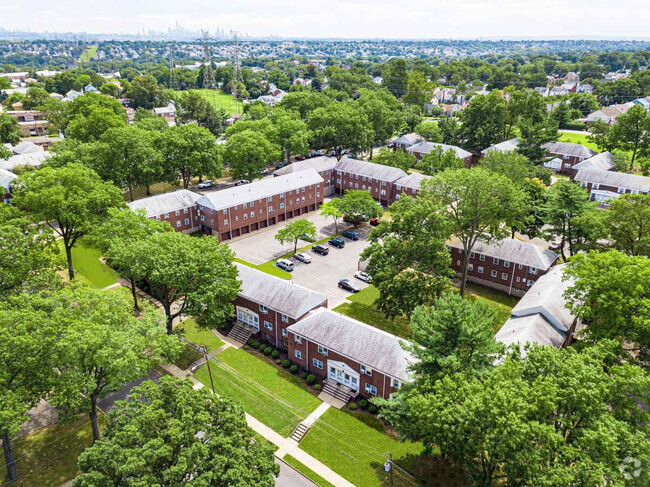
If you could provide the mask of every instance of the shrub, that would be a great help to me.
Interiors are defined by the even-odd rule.
[[[277,350],[273,350],[271,356],[274,358],[278,358],[279,356],[279,351]]]
[[[245,350],[249,350],[250,346],[247,344],[245,344],[242,348]]]
[[[308,374],[306,378],[307,383],[310,385],[314,384],[316,382],[316,378],[314,374]]]
[[[276,364],[280,365],[282,362],[280,359],[277,359],[276,362]]]
[[[369,412],[372,414],[376,414],[378,410],[377,406],[376,406],[372,404],[369,407]]]
[[[302,372],[301,374],[301,378],[306,379],[308,374],[306,373],[308,372]]]
[[[349,409],[352,410],[356,410],[358,407],[356,403],[352,403],[349,405]]]
[[[315,384],[314,387],[314,388],[316,391],[320,391],[322,388],[323,387],[319,384]]]
[[[288,359],[284,359],[286,360],[283,360],[282,364],[284,368],[288,368],[290,365],[290,361]]]
[[[361,399],[359,403],[359,405],[362,409],[366,409],[368,406],[368,401],[365,399]]]
[[[252,347],[257,349],[260,346],[259,341],[253,338],[251,338],[250,340],[249,338],[248,344]]]
[[[289,368],[290,372],[294,374],[298,372],[298,365],[294,364]]]
[[[272,350],[273,349],[269,346],[268,345],[265,349],[264,347],[263,353],[268,356],[269,355],[271,354]]]

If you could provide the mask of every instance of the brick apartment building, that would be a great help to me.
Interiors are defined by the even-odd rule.
[[[256,337],[273,344],[275,348],[288,349],[288,335],[287,328],[306,316],[312,310],[327,306],[328,302],[325,295],[241,264],[235,263],[239,272],[239,278],[242,283],[242,288],[234,303],[235,307],[235,314],[237,321],[248,326]]]
[[[302,171],[278,177],[265,179],[219,191],[209,193],[199,198],[196,202],[198,207],[200,228],[205,233],[217,236],[220,242],[261,229],[316,210],[321,206],[324,197],[323,190],[324,179],[312,168]]]
[[[129,208],[134,211],[141,209],[145,211],[147,217],[161,221],[166,221],[177,231],[185,233],[190,233],[199,230],[199,217],[196,202],[200,197],[200,195],[189,190],[181,189],[168,193],[155,195],[128,203]]]
[[[422,182],[432,177],[418,173],[412,173],[395,181],[393,185],[393,191],[391,195],[391,203],[400,199],[400,197],[405,196],[417,197],[421,188]]]
[[[532,285],[554,265],[558,258],[558,254],[531,243],[509,238],[495,244],[477,243],[470,255],[468,274],[468,281],[504,292],[510,295],[522,296],[530,289]],[[451,253],[452,261],[452,269],[461,276],[465,258],[462,243],[455,239],[447,242],[447,246]]]
[[[543,165],[555,172],[570,175],[574,174],[573,166],[597,155],[596,152],[583,145],[564,142],[551,142],[541,146],[547,150],[546,157],[552,157],[554,159]]]
[[[650,177],[632,174],[622,173],[611,171],[606,171],[590,168],[584,168],[578,170],[573,179],[589,192],[590,200],[599,202],[606,205],[608,201],[621,195],[626,193],[635,194],[646,194],[650,193]]]
[[[397,168],[354,159],[348,157],[344,157],[336,164],[335,171],[335,187],[338,194],[341,195],[348,190],[367,190],[381,204],[387,206],[392,202],[393,186],[396,181],[408,175],[402,170]]]
[[[504,153],[509,152],[515,151],[519,145],[519,141],[516,137],[493,145],[487,148],[482,150],[480,155],[480,159],[483,159],[491,151]]]
[[[338,161],[336,158],[328,156],[321,156],[295,162],[275,171],[273,176],[282,176],[310,169],[314,170],[324,179],[323,188],[324,188],[323,193],[325,197],[329,196],[335,193],[334,178],[334,169]]]
[[[594,169],[602,171],[611,171],[615,170],[615,166],[611,152],[605,151],[585,160],[584,161],[573,166],[573,177],[581,169]]]
[[[408,147],[410,147],[416,144],[425,140],[422,136],[416,133],[409,133],[397,138],[390,141],[388,146],[395,150],[400,149],[406,151]]]
[[[50,124],[46,117],[46,113],[42,111],[32,110],[14,110],[5,112],[11,116],[17,118],[22,137],[37,136],[42,136],[47,135],[47,130]]]
[[[370,398],[378,396],[387,399],[400,388],[402,383],[411,381],[408,371],[409,364],[413,362],[413,357],[401,346],[405,341],[396,336],[324,308],[319,308],[288,328],[288,351],[290,360],[309,372],[325,380],[324,392],[333,387],[344,392],[349,398],[359,395]]]
[[[450,145],[443,144],[424,141],[418,143],[411,146],[406,149],[407,152],[413,154],[416,158],[418,162],[426,155],[439,148],[444,152],[452,150],[458,158],[462,160],[466,168],[471,168],[473,154],[459,147]]]

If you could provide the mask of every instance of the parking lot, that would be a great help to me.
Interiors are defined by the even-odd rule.
[[[325,244],[329,249],[329,254],[324,256],[308,251],[313,261],[309,264],[305,264],[292,258],[295,268],[292,274],[292,282],[327,295],[330,309],[344,302],[351,292],[338,288],[338,279],[347,278],[352,279],[363,288],[368,285],[352,276],[358,268],[359,257],[366,245],[366,237],[370,230],[368,226],[359,227],[360,238],[357,242],[344,238],[346,244],[342,250]],[[228,243],[235,252],[239,258],[258,265],[278,258],[293,251],[292,245],[282,245],[274,239],[275,235],[282,225],[277,225],[263,231],[252,234]],[[326,219],[316,212],[303,216],[315,224],[317,228],[317,241],[335,234],[335,226],[331,219]],[[351,227],[348,223],[339,224],[339,230]],[[300,242],[299,248],[308,244],[305,242]]]

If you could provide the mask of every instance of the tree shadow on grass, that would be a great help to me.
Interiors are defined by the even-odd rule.
[[[427,454],[415,455],[411,454],[394,459],[396,466],[393,475],[394,485],[402,487],[467,487],[468,484],[460,468],[451,461],[441,455],[433,454]],[[374,462],[371,466],[375,471],[382,487],[390,487],[390,480],[382,463]]]

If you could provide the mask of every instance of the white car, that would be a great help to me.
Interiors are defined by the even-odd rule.
[[[207,180],[198,184],[198,188],[201,189],[206,189],[210,188],[214,186],[214,182],[211,180]]]
[[[354,273],[354,277],[358,279],[367,283],[371,283],[372,279],[370,275],[362,271],[358,271]]]
[[[295,255],[296,260],[298,260],[306,264],[311,263],[312,259],[310,255],[305,252],[300,252]]]

